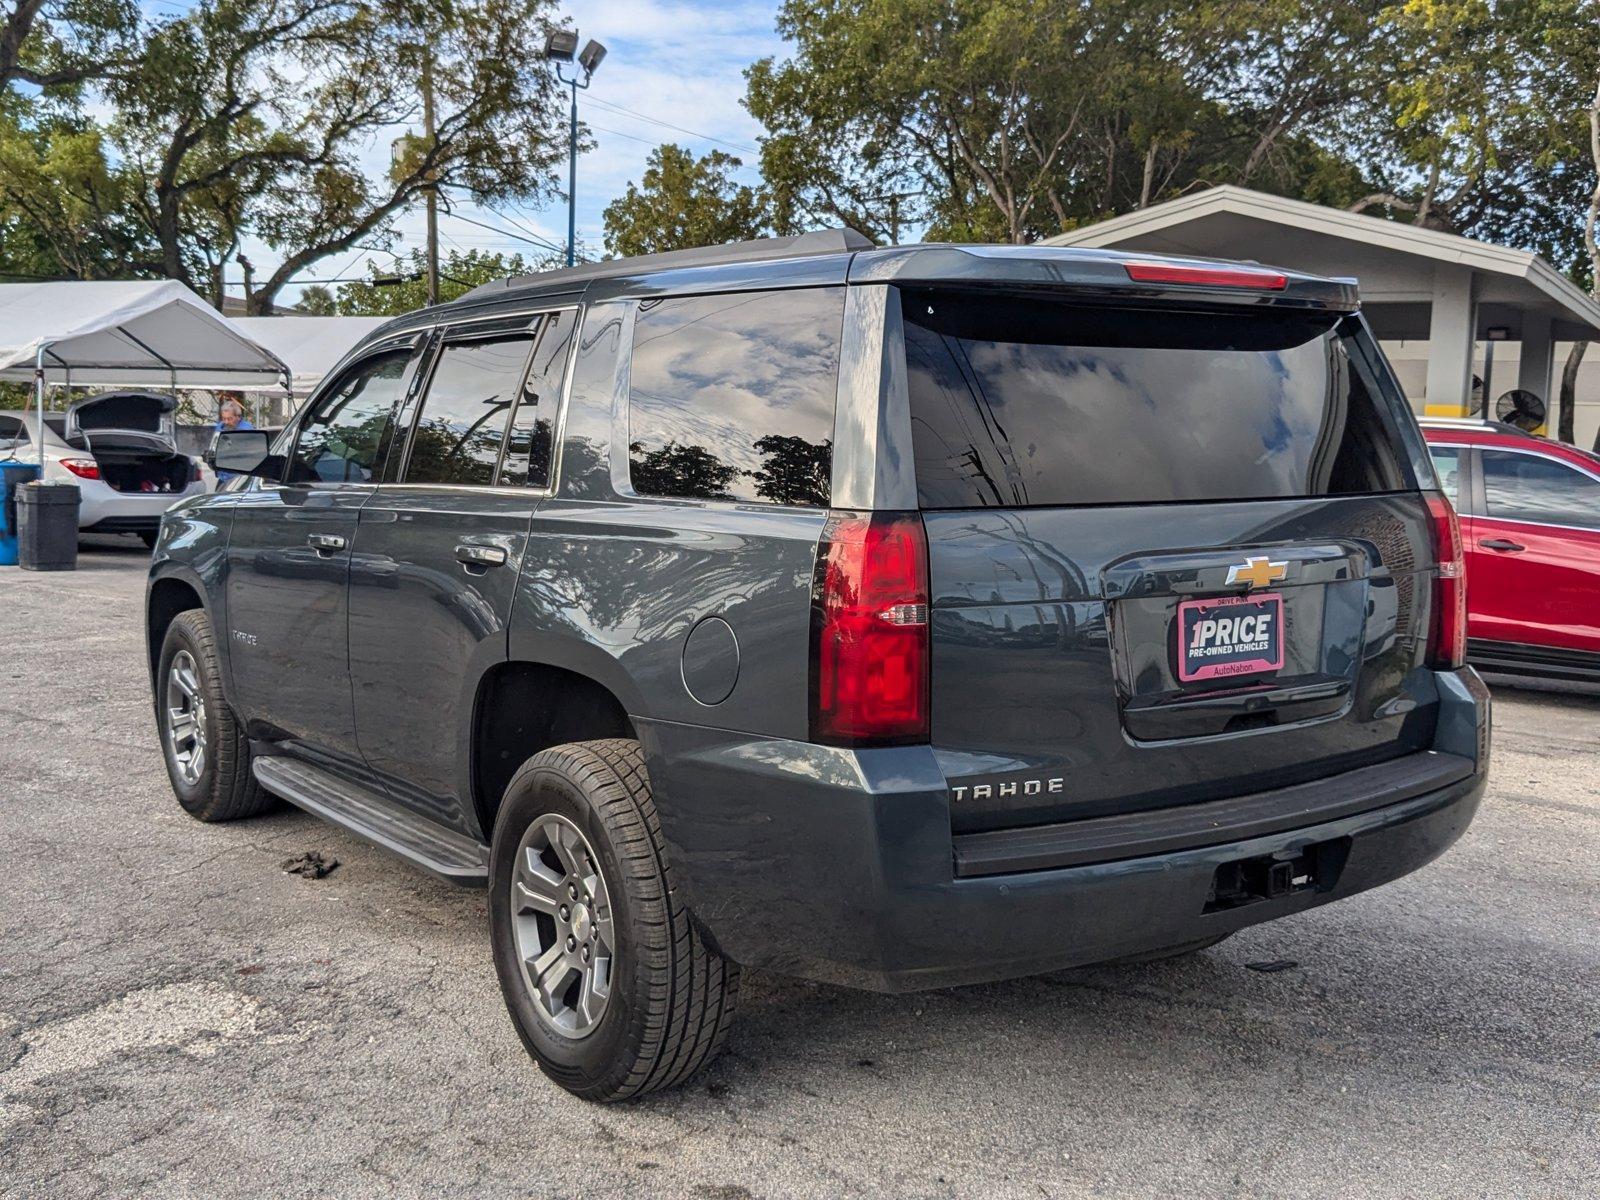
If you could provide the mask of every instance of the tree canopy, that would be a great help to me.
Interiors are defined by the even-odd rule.
[[[0,251],[0,271],[81,277],[141,275],[180,279],[220,304],[224,266],[236,261],[244,236],[259,237],[280,256],[249,296],[252,312],[270,312],[284,287],[325,256],[389,240],[392,220],[433,188],[483,201],[536,201],[550,196],[566,146],[559,91],[549,64],[526,48],[543,42],[554,0],[201,0],[186,12],[145,20],[134,7],[103,0],[15,0],[6,12],[0,70],[40,88],[30,95],[8,86],[0,97],[0,230],[17,234]],[[362,161],[374,143],[404,129],[386,172],[374,173]],[[109,116],[92,122],[80,100],[86,81]]]
[[[606,249],[614,255],[629,256],[726,243],[759,237],[770,231],[765,191],[733,180],[733,172],[743,165],[740,159],[716,149],[699,158],[669,142],[652,151],[639,186],[630,182],[624,195],[607,206],[603,213]]]

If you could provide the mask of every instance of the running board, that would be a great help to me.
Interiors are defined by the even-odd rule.
[[[489,849],[477,841],[403,809],[391,801],[309,764],[287,757],[253,757],[252,772],[263,788],[304,810],[345,829],[393,853],[440,878],[459,885],[481,887],[488,883]]]

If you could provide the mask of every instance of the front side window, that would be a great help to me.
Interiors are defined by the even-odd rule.
[[[539,331],[531,363],[512,419],[499,481],[503,486],[549,487],[555,422],[577,315],[575,310],[562,310],[546,316]]]
[[[629,447],[631,484],[639,494],[683,498],[753,501],[785,505],[825,507],[829,502],[832,440],[843,307],[842,287],[660,299],[643,302],[636,317],[632,358]]]
[[[19,444],[27,442],[29,438],[27,428],[19,418],[0,414],[0,442]]]
[[[1568,465],[1537,455],[1482,449],[1481,460],[1487,517],[1600,530],[1600,481]]]
[[[413,431],[404,482],[467,485],[493,484],[508,420],[526,374],[533,338],[525,333],[514,337],[446,343],[439,354]]]
[[[400,400],[410,353],[409,349],[376,356],[358,365],[318,401],[315,408],[301,425],[284,479],[289,483],[334,483],[371,481],[391,439],[396,406]]]
[[[945,290],[904,289],[905,357],[920,503],[930,509],[1249,500],[1392,491],[1412,486],[1399,425],[1332,316],[1246,312],[1181,312],[1102,307]]]

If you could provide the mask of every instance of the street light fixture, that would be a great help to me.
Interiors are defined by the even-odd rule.
[[[575,266],[575,207],[577,144],[577,96],[579,89],[587,89],[594,73],[606,55],[606,48],[591,38],[578,54],[578,35],[575,30],[555,29],[547,35],[543,57],[555,63],[557,78],[572,90],[569,129],[569,214],[566,262],[567,267]],[[562,69],[562,63],[572,63],[576,59],[578,69],[570,79]]]

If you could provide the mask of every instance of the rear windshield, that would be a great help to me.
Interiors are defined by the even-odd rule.
[[[906,291],[902,294],[909,393],[920,502],[924,508],[1013,507],[1260,499],[1394,491],[1416,486],[1395,420],[1374,393],[1379,390],[1333,316],[1179,312],[1093,307],[940,291]]]

